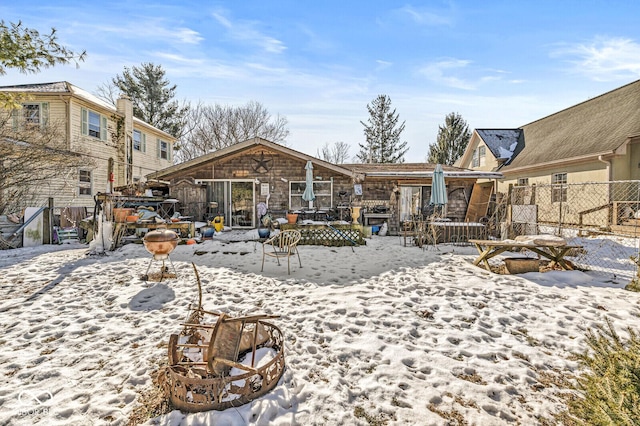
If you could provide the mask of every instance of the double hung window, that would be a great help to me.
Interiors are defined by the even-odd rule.
[[[81,112],[82,116],[82,125],[81,131],[83,135],[93,137],[102,140],[107,140],[107,117],[86,108],[82,108]]]

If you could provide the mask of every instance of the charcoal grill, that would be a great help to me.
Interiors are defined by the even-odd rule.
[[[141,277],[146,282],[149,278],[148,274],[152,263],[155,261],[162,261],[162,266],[160,276],[160,282],[169,269],[165,263],[168,260],[172,267],[177,278],[177,272],[169,256],[169,255],[176,247],[180,238],[176,232],[161,228],[147,233],[143,239],[143,243],[147,251],[152,254],[152,258],[149,263],[146,273]]]

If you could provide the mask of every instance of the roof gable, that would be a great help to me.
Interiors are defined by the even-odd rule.
[[[325,161],[262,138],[256,137],[198,157],[194,159],[175,165],[148,175],[148,178],[159,179],[177,172],[227,157],[232,155],[236,155],[242,151],[258,146],[263,146],[266,148],[292,156],[304,161],[311,161],[315,164],[347,176],[354,177],[354,172],[347,168],[335,165]]]

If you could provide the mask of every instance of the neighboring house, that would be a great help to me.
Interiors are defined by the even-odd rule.
[[[171,197],[178,199],[186,213],[199,220],[218,214],[224,215],[227,226],[235,228],[252,228],[259,225],[258,207],[262,202],[274,216],[280,216],[291,210],[312,209],[324,211],[332,210],[338,218],[349,219],[348,206],[353,202],[365,209],[363,219],[367,220],[375,206],[377,211],[388,211],[388,216],[381,217],[388,222],[391,232],[397,232],[400,223],[415,214],[427,213],[434,164],[333,164],[261,138],[254,138],[170,167],[147,176],[150,181],[155,179],[170,182],[169,189]],[[449,195],[447,216],[463,221],[467,213],[469,200],[476,179],[501,177],[500,173],[476,172],[445,165],[445,178]],[[306,166],[309,161],[313,167],[313,187],[316,199],[311,202],[301,199],[306,187]]]
[[[626,215],[637,214],[638,207],[637,198],[627,198],[638,192],[625,190],[627,184],[604,185],[605,182],[635,180],[640,180],[640,80],[639,80],[515,129],[475,129],[463,156],[455,164],[475,170],[491,170],[503,172],[504,179],[498,182],[498,192],[507,193],[510,187],[520,187],[511,200],[511,204],[534,205],[538,206],[525,215],[528,221],[551,223],[561,219],[566,224],[598,226],[602,228],[620,223]]]
[[[132,103],[126,96],[118,100],[116,107],[67,82],[54,82],[0,87],[0,91],[14,95],[22,95],[22,108],[14,111],[10,124],[15,128],[22,126],[39,126],[43,129],[49,126],[57,126],[65,149],[86,159],[82,167],[68,172],[66,176],[39,186],[35,198],[37,206],[47,206],[47,198],[53,198],[55,207],[81,207],[94,208],[94,194],[108,192],[116,188],[138,183],[145,180],[145,176],[154,171],[166,168],[172,164],[174,137],[134,117]]]
[[[640,180],[640,80],[629,84],[518,128],[514,129],[475,129],[466,150],[456,164],[465,169],[501,171],[505,178],[499,182],[499,192],[506,192],[508,185],[555,184],[568,184],[582,182],[605,182],[615,180]]]

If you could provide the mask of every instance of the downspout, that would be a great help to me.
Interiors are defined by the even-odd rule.
[[[603,155],[599,155],[598,158],[598,160],[606,164],[607,172],[607,181],[612,181],[612,175],[611,160],[605,160],[603,157]]]
[[[611,160],[604,160],[603,155],[599,155],[598,160],[606,164],[607,172],[607,182],[611,182],[612,180]],[[613,206],[609,211],[609,223],[617,223],[617,218],[613,216],[617,216],[617,212],[613,211],[616,209]],[[607,184],[607,193],[608,191],[607,197],[609,204],[611,207],[612,199],[611,189],[611,184]]]
[[[71,128],[72,124],[71,113],[71,109],[70,100],[66,99],[61,95],[58,97],[65,103],[66,117],[66,133],[65,137],[66,141],[66,146],[71,152]]]

